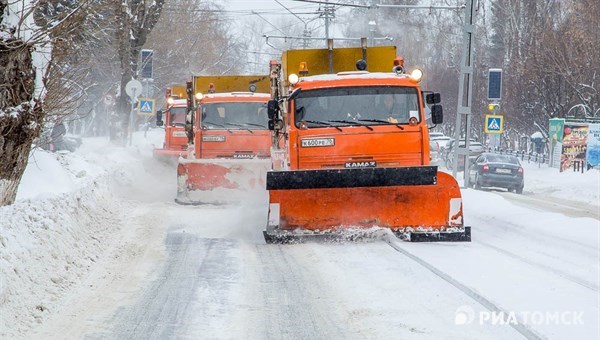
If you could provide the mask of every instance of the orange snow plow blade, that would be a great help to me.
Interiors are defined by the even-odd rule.
[[[223,204],[234,203],[249,198],[254,194],[265,193],[265,180],[267,169],[271,166],[270,159],[187,159],[180,158],[177,171],[178,183],[176,202],[182,204],[190,205],[209,204]]]
[[[402,238],[412,241],[470,241],[470,227],[463,227],[461,192],[455,179],[446,173],[438,172],[436,166],[418,166],[420,167],[290,171],[269,172],[267,176],[267,188],[269,192],[269,220],[267,230],[263,232],[267,243],[283,243],[321,236],[327,237],[350,230],[363,229],[375,227],[387,228]]]

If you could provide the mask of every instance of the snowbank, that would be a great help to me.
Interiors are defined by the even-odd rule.
[[[559,172],[559,169],[551,168],[546,165],[540,166],[534,163],[529,163],[523,162],[525,178],[525,190],[537,194],[550,196],[556,198],[584,203],[596,206],[600,206],[600,171],[593,169],[584,173],[576,172]]]
[[[37,149],[32,154],[18,192],[15,204],[0,208],[0,316],[0,339],[23,337],[35,324],[40,323],[60,306],[62,298],[84,278],[95,264],[118,239],[128,198],[140,199],[166,194],[148,182],[157,177],[155,172],[168,173],[175,169],[165,169],[159,164],[154,164],[151,158],[152,144],[162,144],[162,131],[149,132],[148,138],[136,134],[135,146],[127,148],[113,147],[105,138],[87,139],[76,153],[50,153]]]

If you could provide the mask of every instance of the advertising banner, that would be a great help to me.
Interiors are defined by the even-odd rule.
[[[600,164],[600,124],[589,124],[589,131],[587,139],[587,153],[586,158],[588,167],[598,167]]]
[[[562,152],[563,132],[565,120],[560,118],[549,119],[549,132],[550,154],[550,166],[556,168],[560,168],[560,161]]]
[[[573,170],[574,166],[586,167],[585,166],[588,133],[589,129],[587,124],[577,124],[565,123],[563,133],[563,138],[560,170],[561,172],[569,170]],[[575,163],[579,163],[576,166]]]

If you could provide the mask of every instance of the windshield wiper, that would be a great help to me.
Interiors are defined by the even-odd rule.
[[[232,131],[225,126],[221,124],[216,123],[207,121],[203,121],[202,123],[204,127],[206,123],[207,124],[208,124],[220,127],[225,129],[229,132],[232,133]]]
[[[365,124],[362,124],[355,121],[343,120],[330,120],[327,122],[331,122],[344,123],[349,124],[357,126],[363,126],[367,128],[372,131],[373,129],[373,128]]]
[[[304,120],[304,121],[308,123],[324,125],[329,126],[335,127],[337,130],[342,131],[344,131],[341,128],[335,125],[322,121]]]
[[[265,126],[260,124],[250,123],[243,123],[246,125],[254,126],[264,128],[268,128]]]
[[[235,126],[241,127],[253,134],[254,133],[251,129],[247,128],[244,128],[244,125],[240,124],[233,123],[227,122],[224,124]]]
[[[372,119],[359,119],[359,121],[373,122],[377,122],[382,123],[389,124],[392,122],[386,121],[388,120]],[[398,123],[391,123],[393,124],[402,130],[404,130],[404,128]]]

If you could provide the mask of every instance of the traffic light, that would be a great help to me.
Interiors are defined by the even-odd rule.
[[[500,104],[496,103],[489,103],[487,107],[488,111],[492,114],[496,114],[499,113],[500,109]]]

